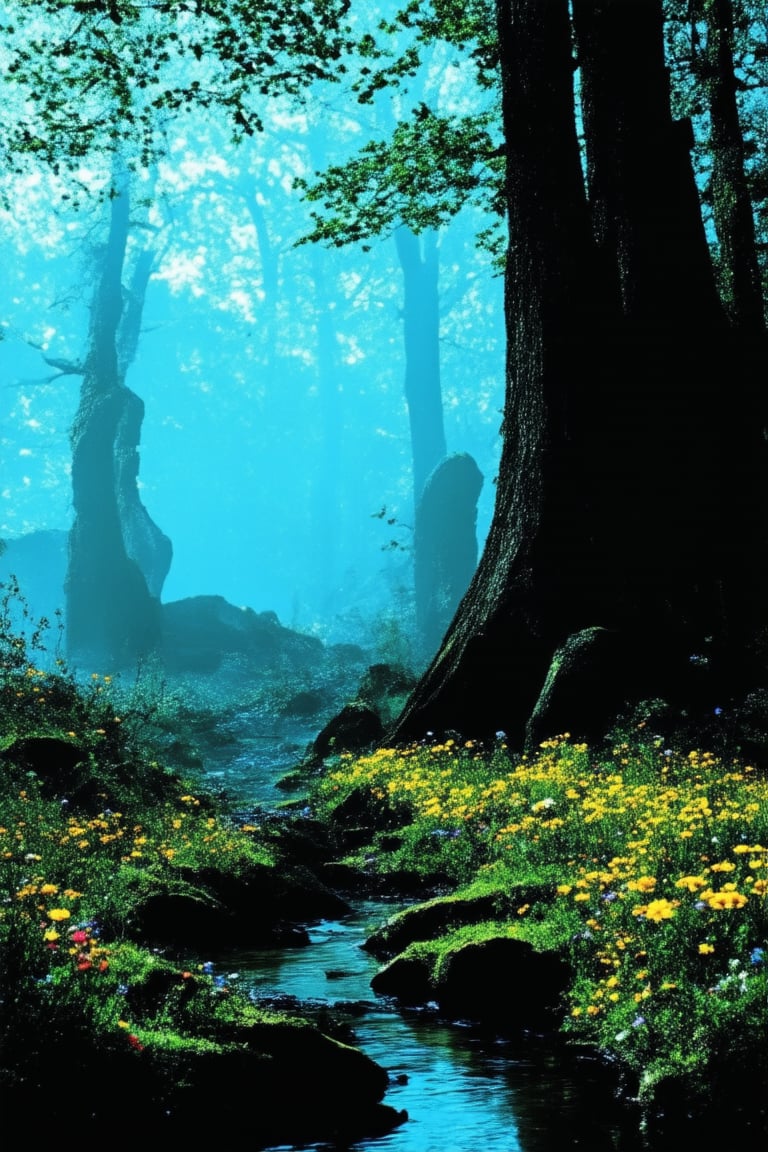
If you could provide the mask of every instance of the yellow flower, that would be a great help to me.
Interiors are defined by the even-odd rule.
[[[648,892],[653,890],[656,885],[656,877],[642,876],[636,880],[628,882],[627,887],[628,889],[633,891]]]
[[[44,934],[43,939],[48,942],[52,942],[57,940],[60,938],[60,934],[53,928],[47,930]]]
[[[63,921],[70,918],[71,914],[68,909],[60,908],[56,908],[48,911],[48,918],[56,922]]]
[[[39,890],[41,895],[52,895],[58,893],[58,886],[53,884],[48,883],[41,886]]]
[[[669,901],[665,899],[657,899],[649,903],[646,908],[645,915],[647,920],[656,921],[671,919],[674,915],[675,903]]]
[[[690,892],[694,892],[706,886],[706,882],[701,876],[683,876],[675,882],[675,886],[679,888],[685,888]]]
[[[724,862],[715,863],[710,866],[711,872],[729,872],[735,870],[736,866],[733,862],[727,861],[722,861]]]
[[[698,950],[699,954],[704,955],[710,954],[715,951],[715,947],[708,943],[699,943]]]
[[[743,907],[748,901],[748,897],[736,891],[725,891],[716,892],[711,895],[707,902],[712,909],[727,910]]]

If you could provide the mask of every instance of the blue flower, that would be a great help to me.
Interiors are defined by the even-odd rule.
[[[765,950],[760,947],[756,947],[751,951],[750,960],[753,965],[759,965],[765,963]]]

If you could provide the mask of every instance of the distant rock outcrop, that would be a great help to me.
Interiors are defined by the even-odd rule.
[[[315,665],[322,660],[324,645],[317,638],[299,633],[281,625],[276,614],[272,611],[256,612],[252,609],[231,604],[223,596],[202,595],[162,604],[161,656],[164,664],[171,671],[212,672],[218,669],[224,656],[238,653],[254,668],[263,668],[285,661],[294,668],[303,668]]]

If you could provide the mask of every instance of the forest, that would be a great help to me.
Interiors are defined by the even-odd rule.
[[[3,294],[0,316],[0,1107],[19,1119],[41,1104],[94,1130],[131,1100],[139,1121],[169,1135],[250,1126],[256,1146],[537,1151],[561,1145],[660,1152],[694,1131],[764,1148],[768,1075],[768,409],[768,14],[753,0],[294,0],[8,0],[0,16]],[[441,1100],[443,1060],[455,1094]]]

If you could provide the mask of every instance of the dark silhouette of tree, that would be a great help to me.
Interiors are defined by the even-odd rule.
[[[574,101],[572,32],[566,0],[499,0],[497,7],[503,98],[509,250],[506,273],[508,357],[504,439],[494,518],[483,558],[437,655],[390,734],[400,741],[451,728],[472,735],[504,730],[516,744],[558,731],[602,733],[620,709],[643,698],[661,697],[683,709],[721,705],[763,681],[758,639],[766,626],[765,533],[765,444],[761,434],[759,389],[764,378],[764,331],[749,342],[717,292],[689,158],[690,127],[671,118],[660,1],[575,0],[572,7],[586,154],[586,183],[582,174]]]
[[[125,384],[125,375],[136,353],[146,289],[158,248],[151,242],[137,253],[127,285],[124,276],[130,225],[129,181],[125,175],[116,181],[117,193],[108,204],[109,228],[99,259],[91,308],[88,344],[82,367],[80,400],[72,429],[72,480],[74,519],[69,538],[69,561],[66,582],[66,643],[70,655],[125,666],[156,649],[160,638],[160,595],[171,561],[171,543],[155,525],[141,501],[137,486],[140,432],[144,413],[143,401]]]

